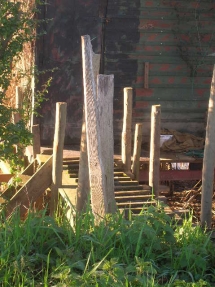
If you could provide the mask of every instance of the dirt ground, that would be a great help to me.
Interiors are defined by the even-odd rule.
[[[196,223],[200,221],[201,202],[201,181],[174,181],[170,184],[172,184],[172,192],[169,193],[171,194],[164,194],[167,198],[167,202],[169,206],[173,209],[179,210],[182,209],[188,209],[193,212],[193,219],[194,223]],[[213,193],[212,212],[212,228],[215,229],[215,196]]]

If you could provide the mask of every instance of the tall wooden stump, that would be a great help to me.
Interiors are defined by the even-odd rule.
[[[78,178],[77,196],[77,200],[76,207],[78,212],[85,211],[88,198],[90,194],[89,172],[88,160],[87,147],[86,131],[85,112],[83,108],[82,132],[81,136],[80,151],[79,169]]]
[[[137,123],[135,126],[134,144],[133,158],[132,169],[132,173],[134,174],[134,178],[138,181],[139,181],[139,177],[140,161],[141,152],[142,136],[142,127],[143,127],[142,123]]]
[[[161,113],[161,109],[160,105],[154,105],[153,107],[152,105],[151,116],[151,130],[150,151],[149,172],[149,186],[153,188],[152,189],[153,194],[157,197],[159,196],[159,191],[160,171],[160,125]]]
[[[123,120],[122,139],[122,160],[124,167],[125,171],[130,173],[131,171],[131,138],[132,118],[132,101],[133,95],[131,86],[127,88],[124,88],[124,113]]]
[[[97,97],[99,112],[99,122],[101,141],[101,150],[103,157],[104,168],[105,188],[107,200],[108,209],[108,213],[114,213],[116,210],[116,206],[114,190],[114,149],[113,126],[113,107],[114,85],[114,75],[98,75],[97,85],[98,89],[97,88],[98,93]]]
[[[88,160],[87,149],[86,127],[85,116],[85,110],[83,106],[83,109],[82,131],[80,149],[79,171],[78,177],[77,198],[77,202],[76,207],[78,212],[85,211],[87,202],[90,194],[89,172]],[[100,60],[100,54],[96,54],[92,53],[93,55],[92,64],[93,68],[94,82],[95,86],[97,86],[97,75],[99,74]]]
[[[101,128],[101,124],[98,123],[101,119],[99,115],[99,106],[105,106],[98,104],[96,94],[96,89],[94,81],[94,77],[92,61],[92,57],[93,53],[90,38],[87,34],[86,36],[82,36],[82,51],[83,69],[84,91],[85,113],[86,122],[87,140],[88,156],[89,172],[91,193],[91,197],[92,209],[97,221],[107,213],[109,209],[108,206],[108,200],[107,195],[105,171],[104,160],[102,152],[103,152],[101,145],[102,139]],[[98,98],[100,97],[98,93]]]
[[[209,228],[211,227],[212,213],[212,202],[213,190],[214,178],[215,156],[215,65],[213,69],[213,74],[209,101],[208,112],[205,143],[204,156],[203,162],[202,179],[202,187],[201,208],[201,225]]]
[[[52,215],[53,215],[56,210],[58,202],[58,188],[62,186],[62,182],[63,160],[63,152],[64,142],[65,132],[66,122],[67,104],[63,102],[59,102],[57,103],[56,104],[56,113],[55,130],[53,148],[53,156],[52,177],[51,198],[50,210]]]

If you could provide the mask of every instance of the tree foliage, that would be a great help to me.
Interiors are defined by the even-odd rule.
[[[32,15],[32,11],[30,12],[24,9],[25,1],[22,3],[18,1],[1,0],[0,3],[0,160],[9,160],[12,166],[19,164],[21,160],[20,155],[22,152],[23,148],[30,144],[31,140],[31,133],[26,127],[26,120],[25,118],[16,123],[14,123],[12,119],[13,113],[19,112],[7,104],[6,93],[10,85],[13,74],[14,64],[19,60],[24,44],[35,39],[35,21]],[[14,153],[14,148],[15,144],[17,148],[17,153]]]

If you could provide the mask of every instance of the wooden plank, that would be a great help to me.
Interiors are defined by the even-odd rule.
[[[148,101],[144,100],[139,102],[136,102],[135,109],[136,110],[141,109],[143,108],[142,112],[143,111],[147,109],[149,112],[151,105],[158,104],[159,104],[166,109],[165,110],[177,109],[177,110],[181,108],[182,109],[191,110],[195,109],[198,110],[198,109],[203,111],[204,109],[206,112],[206,108],[207,104],[206,100],[190,100],[178,101],[180,100],[174,101],[167,101],[160,99],[156,100],[158,101],[148,99]]]
[[[84,211],[86,207],[87,201],[89,199],[90,193],[89,171],[88,161],[87,144],[86,131],[85,112],[83,107],[82,133],[81,135],[80,154],[80,159],[79,166],[78,177],[77,198],[77,203],[76,207],[78,212]]]
[[[206,2],[207,1],[201,2],[197,2],[193,0],[189,1],[183,0],[178,1],[178,0],[165,1],[161,2],[160,0],[141,0],[141,7],[142,9],[151,8],[153,7],[158,10],[164,8],[166,9],[169,8],[173,9],[173,7],[177,6],[177,9],[183,8],[190,9],[206,9],[213,8],[215,5],[214,3],[210,1]],[[114,0],[109,0],[109,3],[110,7],[116,8],[121,7],[120,12],[126,10],[122,8],[124,8],[124,5],[120,5]],[[127,4],[129,8],[128,11],[129,12],[131,8],[135,9],[135,6],[133,2],[131,2]]]
[[[213,73],[209,103],[208,108],[208,112],[206,132],[205,143],[203,163],[202,178],[202,185],[201,208],[201,214],[200,218],[202,226],[206,226],[207,228],[211,228],[212,214],[212,201],[214,186],[214,179],[215,157],[215,124],[214,126],[215,118],[215,67],[214,65]]]
[[[33,158],[35,159],[37,154],[40,154],[41,152],[40,137],[40,130],[39,125],[34,125],[32,126],[33,142]]]
[[[81,137],[80,153],[79,170],[78,177],[77,200],[77,205],[76,207],[78,212],[83,211],[85,210],[90,194],[89,170],[88,161],[87,144],[86,129],[85,114],[85,110],[83,106],[82,132]],[[93,70],[94,80],[94,84],[97,85],[97,75],[99,74],[100,60],[100,54],[91,53],[93,54],[92,60]]]
[[[141,151],[142,137],[142,133],[143,125],[141,123],[137,123],[135,126],[134,144],[133,159],[132,168],[132,172],[134,175],[134,180],[135,178],[138,182],[139,181],[139,177],[140,161]]]
[[[110,7],[109,6],[107,18],[118,18],[126,20],[143,19],[159,20],[158,19],[174,20],[174,22],[178,14],[180,16],[178,17],[183,17],[184,21],[189,20],[193,17],[194,9],[192,8],[186,8],[186,14],[184,10],[180,9],[177,11],[171,7],[159,6],[159,10],[157,7],[147,7],[147,9],[144,7],[139,7],[140,15],[137,15],[136,9],[132,9],[132,7],[129,9],[123,9],[122,10],[123,6],[119,6],[120,11]],[[206,20],[211,17],[213,17],[213,10],[205,10],[201,11],[201,18],[202,20]]]
[[[114,192],[114,147],[113,124],[113,108],[114,86],[114,75],[98,75],[97,80],[97,97],[99,117],[100,140],[101,150],[103,157],[104,170],[105,184],[105,190],[106,194],[105,194],[108,206],[108,213],[114,213],[116,210],[116,206]]]
[[[124,113],[123,120],[122,139],[122,148],[121,146],[122,152],[122,161],[124,166],[124,170],[127,172],[131,172],[131,134],[132,118],[132,114],[133,96],[133,92],[132,88],[124,88],[124,107],[123,111]]]
[[[152,187],[152,192],[157,198],[159,195],[159,185],[160,179],[159,175],[160,169],[160,133],[161,127],[160,129],[161,113],[161,108],[158,104],[157,106],[152,106],[151,117],[151,130],[150,147],[150,151],[149,172],[149,186]]]
[[[10,182],[9,181],[13,176],[13,174],[0,174],[0,183],[6,182]]]
[[[86,118],[87,143],[88,147],[88,156],[89,172],[91,192],[91,197],[92,209],[97,221],[99,221],[108,211],[108,205],[106,195],[105,187],[104,168],[102,160],[102,152],[101,148],[100,139],[99,122],[98,124],[99,119],[94,78],[92,63],[92,49],[90,37],[87,35],[81,37],[82,43],[82,51],[83,69],[84,91],[84,98]]]
[[[160,181],[170,181],[174,180],[178,181],[189,180],[200,180],[202,177],[202,171],[200,170],[166,170],[168,171],[161,170],[160,173]],[[149,175],[147,170],[140,170],[140,182],[148,182],[149,178]]]
[[[38,170],[26,183],[12,198],[9,202],[6,207],[6,216],[9,217],[18,206],[20,209],[20,215],[23,216],[27,213],[29,209],[36,200],[40,197],[41,197],[45,190],[51,185],[52,181],[52,161],[53,157],[51,155],[49,158]]]
[[[50,211],[53,216],[57,208],[58,200],[58,188],[62,186],[62,182],[63,160],[63,155],[64,141],[66,124],[67,104],[63,102],[59,102],[57,103],[56,104],[56,113],[55,130],[53,148],[53,157],[52,176],[51,197],[50,207]]]

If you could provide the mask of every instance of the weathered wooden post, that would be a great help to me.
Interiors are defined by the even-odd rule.
[[[80,151],[79,167],[78,178],[77,197],[76,208],[78,212],[85,211],[88,198],[90,194],[89,172],[88,160],[87,149],[86,128],[85,116],[85,112],[83,108],[82,132],[81,136]]]
[[[142,127],[143,127],[142,123],[137,123],[135,126],[134,144],[133,156],[132,171],[133,175],[134,173],[134,178],[138,181],[139,181],[139,177],[140,161],[141,152],[142,136]]]
[[[151,132],[150,147],[150,151],[149,172],[149,186],[152,187],[152,192],[157,198],[159,195],[159,191],[160,171],[160,129],[161,113],[161,109],[160,105],[154,105],[152,106],[151,115]]]
[[[40,129],[38,123],[37,125],[33,125],[32,127],[33,141],[33,158],[35,159],[37,154],[40,154],[41,149],[40,140]]]
[[[51,197],[50,209],[52,216],[56,210],[58,202],[58,188],[62,186],[62,181],[63,159],[63,152],[64,142],[65,132],[66,122],[67,104],[63,102],[60,102],[56,103],[56,113],[55,130],[53,148],[53,157],[52,176]]]
[[[78,212],[84,211],[90,194],[89,172],[88,160],[87,149],[86,127],[85,116],[85,111],[83,106],[83,110],[82,131],[81,138],[80,151],[79,170],[78,177],[77,198],[76,208]],[[97,75],[99,74],[100,60],[100,54],[96,54],[92,53],[93,55],[92,63],[93,67],[94,81],[95,87],[97,84]]]
[[[201,225],[209,228],[211,227],[212,213],[212,203],[213,189],[214,179],[215,157],[215,66],[214,64],[213,73],[209,102],[208,108],[208,112],[205,143],[203,163],[202,178],[202,186],[201,207]]]
[[[92,48],[90,39],[91,38],[87,35],[81,37],[82,41],[82,51],[83,69],[84,91],[85,115],[86,123],[88,156],[89,172],[91,193],[91,197],[92,209],[97,221],[102,217],[108,212],[108,203],[106,186],[105,169],[103,161],[103,157],[101,145],[101,127],[98,122],[100,121],[98,104],[96,94],[96,89],[94,81],[94,77],[92,61]]]
[[[98,75],[97,85],[97,89],[98,93],[97,97],[99,113],[99,122],[101,141],[101,149],[103,157],[104,168],[105,188],[107,200],[108,209],[108,213],[114,213],[116,210],[116,206],[114,190],[114,149],[113,126],[113,107],[114,85],[114,75]]]
[[[123,162],[125,172],[131,173],[131,137],[132,117],[132,97],[133,99],[132,88],[130,87],[126,87],[128,88],[124,88],[124,113],[123,120],[122,139],[122,164]]]

